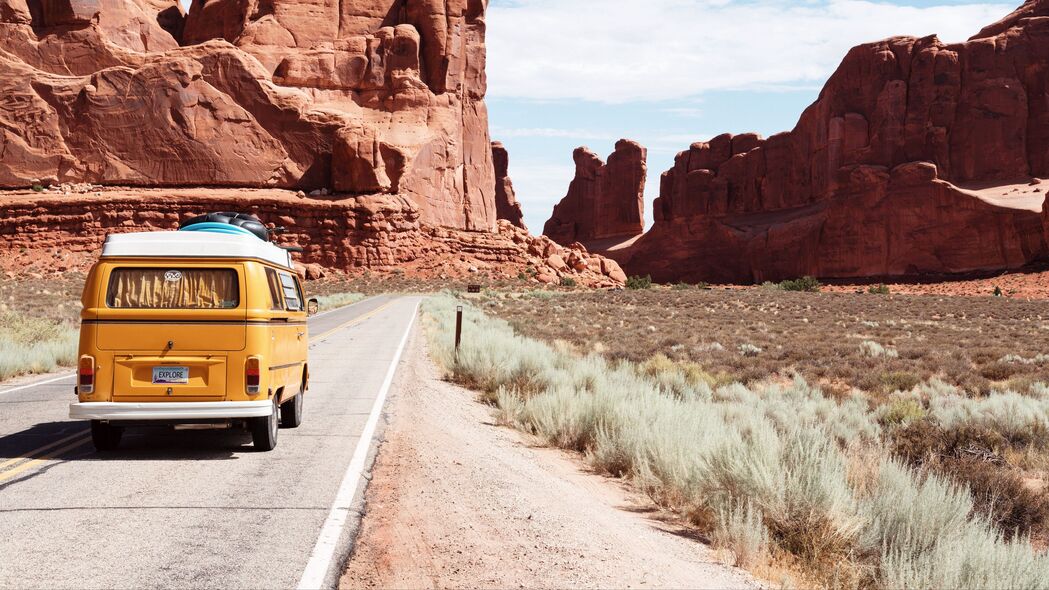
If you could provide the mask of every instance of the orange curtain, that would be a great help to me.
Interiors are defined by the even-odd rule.
[[[126,268],[113,270],[107,300],[109,307],[120,308],[159,309],[230,309],[239,305],[237,272],[231,269],[147,269]]]

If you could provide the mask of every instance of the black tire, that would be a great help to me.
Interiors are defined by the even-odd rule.
[[[255,449],[264,452],[272,451],[277,446],[277,438],[279,419],[279,409],[277,406],[277,399],[274,395],[273,402],[274,406],[272,414],[268,417],[250,418],[250,429]]]
[[[91,435],[93,444],[97,451],[102,452],[106,452],[116,450],[120,443],[124,429],[114,425],[95,420],[91,421]]]
[[[294,429],[301,425],[304,399],[304,394],[300,385],[300,390],[296,396],[280,405],[280,428]]]

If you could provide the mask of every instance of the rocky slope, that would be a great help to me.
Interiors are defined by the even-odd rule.
[[[201,211],[231,210],[252,212],[268,222],[288,228],[277,240],[283,245],[303,247],[304,270],[310,278],[319,278],[327,269],[397,271],[421,278],[466,278],[483,275],[493,278],[515,279],[522,275],[540,283],[555,284],[568,277],[582,286],[613,287],[625,281],[626,277],[616,262],[587,252],[582,247],[564,248],[544,237],[536,237],[502,219],[493,232],[478,232],[430,225],[421,222],[421,210],[407,197],[395,195],[373,195],[340,200],[300,196],[290,191],[275,189],[242,189],[237,191],[205,189],[108,189],[96,186],[82,193],[15,191],[0,198],[0,268],[9,274],[58,272],[85,268],[93,262],[107,235],[119,232],[176,230],[179,221]]]
[[[497,181],[485,102],[485,0],[265,0],[196,0],[186,15],[174,0],[0,0],[0,190],[3,250],[61,245],[84,238],[64,223],[65,216],[91,220],[90,240],[163,208],[162,217],[202,212],[200,207],[252,209],[270,223],[279,218],[301,219],[308,261],[343,268],[387,266],[425,257],[433,249],[422,243],[444,230],[478,232],[506,238],[502,247],[520,247],[498,224]],[[38,201],[28,187],[86,182],[109,187],[141,187],[140,211],[126,210],[128,192],[104,191],[93,197]],[[216,187],[208,199],[173,203],[148,188]],[[276,204],[255,201],[246,189],[288,190]],[[46,224],[55,221],[49,232],[28,242],[18,235]],[[498,184],[504,198],[510,183],[504,165]],[[23,207],[42,215],[35,220],[19,216]],[[370,240],[403,245],[376,248]],[[408,222],[411,239],[398,237]],[[295,190],[319,198],[299,199]]]
[[[763,139],[753,134],[717,137],[678,154],[673,168],[663,174],[653,228],[629,248],[610,253],[632,274],[651,274],[658,280],[757,282],[809,275],[824,277],[914,276],[1008,269],[1049,258],[1048,213],[1037,203],[1015,197],[1049,174],[1049,0],[1031,0],[1010,16],[964,43],[944,44],[935,37],[920,38],[898,37],[853,48],[827,83],[818,100],[804,112],[794,130]]]
[[[587,148],[578,148],[574,154],[576,172],[567,194],[555,207],[553,214],[544,226],[544,234],[559,243],[566,245],[576,242],[586,242],[640,234],[643,230],[644,191],[647,173],[647,150],[635,142],[621,139],[606,163]]]

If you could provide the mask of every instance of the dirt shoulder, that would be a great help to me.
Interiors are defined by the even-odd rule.
[[[494,425],[489,409],[477,403],[473,393],[442,381],[426,352],[422,333],[415,337],[401,371],[405,385],[389,404],[390,423],[375,465],[367,497],[367,507],[357,545],[339,585],[343,588],[436,588],[495,587],[560,588],[569,587],[756,588],[748,574],[717,562],[713,550],[662,520],[647,499],[628,490],[621,482],[586,472],[581,461],[563,452],[537,447],[520,433]]]

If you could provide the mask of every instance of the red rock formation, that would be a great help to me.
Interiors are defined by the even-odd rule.
[[[509,175],[509,155],[502,142],[492,142],[492,149],[496,180],[496,202],[497,218],[509,221],[512,225],[527,230],[524,220],[520,203],[517,201],[512,181]]]
[[[316,268],[400,270],[421,278],[467,278],[483,274],[493,278],[516,279],[523,273],[535,282],[556,283],[565,276],[587,287],[613,287],[626,279],[617,263],[577,248],[563,248],[546,238],[533,236],[505,221],[500,221],[495,232],[474,232],[434,226],[421,221],[421,212],[410,199],[395,195],[373,195],[334,201],[297,196],[295,192],[270,189],[105,189],[100,187],[84,194],[38,193],[15,190],[0,196],[0,267],[11,274],[84,269],[93,262],[106,236],[111,233],[176,229],[180,220],[208,211],[229,210],[252,212],[268,224],[285,226],[289,232],[280,236],[282,244],[302,246],[301,260],[313,276],[324,274]]]
[[[1006,196],[990,204],[964,188],[1013,183],[1049,175],[1049,0],[1032,0],[1011,16],[964,43],[945,45],[935,38],[894,38],[853,48],[794,130],[761,140],[755,136],[720,136],[678,155],[674,167],[663,175],[655,210],[655,227],[629,250],[614,254],[632,274],[652,273],[657,280],[760,281],[802,276],[853,277],[951,273],[1012,268],[1049,256],[1048,240],[1037,212],[1008,205]]]
[[[186,17],[162,0],[13,0],[0,0],[0,91],[6,99],[0,108],[0,188],[28,187],[33,180],[84,181],[108,185],[266,187],[311,190],[327,188],[349,196],[376,193],[394,194],[413,200],[425,222],[456,228],[495,231],[495,180],[485,106],[484,41],[486,1],[402,0],[309,1],[197,0]]]
[[[644,189],[647,175],[647,150],[635,142],[621,139],[606,164],[588,148],[582,147],[575,151],[576,174],[567,194],[555,207],[552,216],[545,225],[544,234],[560,244],[569,244],[610,238],[635,236],[643,232]]]

